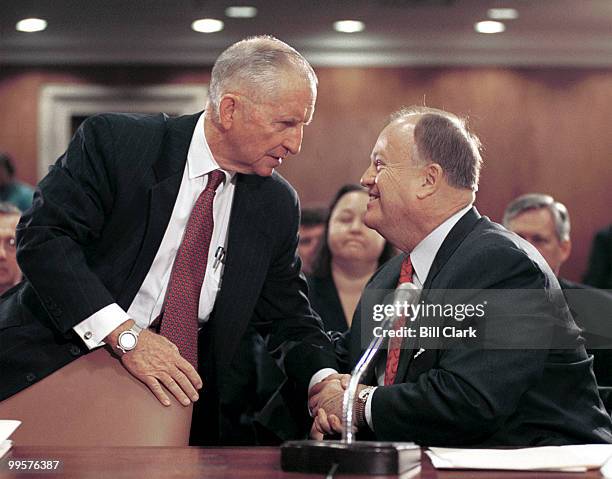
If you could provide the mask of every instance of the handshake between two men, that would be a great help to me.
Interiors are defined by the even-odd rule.
[[[343,428],[343,404],[345,391],[348,387],[351,376],[347,374],[331,374],[322,381],[314,385],[309,392],[308,406],[314,419],[310,433],[311,439],[322,440],[325,435],[331,435],[342,434]],[[365,408],[367,397],[363,397],[362,392],[366,390],[371,393],[374,388],[359,383],[357,388],[353,410],[353,433],[367,426]]]

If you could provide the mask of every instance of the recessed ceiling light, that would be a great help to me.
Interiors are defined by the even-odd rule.
[[[19,21],[16,25],[16,30],[23,32],[37,32],[45,30],[47,26],[47,21],[43,19],[37,18],[27,18]]]
[[[475,30],[480,33],[486,33],[490,34],[495,33],[500,33],[505,31],[505,26],[503,23],[496,21],[483,21],[477,22],[474,26]]]
[[[226,16],[232,18],[254,18],[257,14],[257,8],[252,6],[231,6],[226,8],[225,13]]]
[[[363,31],[365,29],[365,25],[362,21],[348,20],[344,20],[340,21],[336,21],[333,25],[335,30],[339,32],[346,33],[354,33]]]
[[[519,15],[517,10],[513,8],[492,8],[488,10],[487,15],[490,19],[497,20],[511,20],[518,19]]]
[[[206,18],[204,19],[199,19],[194,21],[191,26],[194,31],[204,33],[212,33],[221,31],[224,27],[223,21],[216,19]]]

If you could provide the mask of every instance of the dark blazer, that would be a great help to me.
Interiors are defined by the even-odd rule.
[[[582,335],[586,341],[587,352],[594,355],[594,371],[599,386],[612,386],[612,296],[608,292],[579,283],[573,282],[563,278],[558,279],[571,312],[577,324],[582,330]]]
[[[3,295],[0,306],[0,399],[6,398],[88,352],[71,328],[103,307],[115,302],[127,311],[149,270],[169,221],[178,192],[192,136],[199,114],[171,119],[164,115],[103,114],[88,119],[76,133],[67,150],[41,182],[32,207],[18,225],[18,261],[27,279]],[[231,364],[242,335],[250,322],[269,338],[267,347],[278,358],[282,356],[286,372],[304,392],[313,373],[323,367],[335,367],[336,363],[318,317],[312,311],[307,300],[306,284],[296,252],[299,209],[296,193],[282,177],[276,173],[266,178],[250,175],[238,175],[229,226],[228,249],[223,280],[211,318],[200,333],[201,361],[200,372],[209,391],[223,391],[224,373]]]
[[[323,277],[308,276],[307,278],[309,289],[309,299],[312,307],[322,319],[325,331],[336,331],[343,332],[347,330],[348,325],[336,287],[331,275]]]
[[[468,290],[477,295],[479,290],[532,289],[541,291],[546,302],[516,304],[508,294],[508,304],[501,304],[481,320],[472,320],[479,331],[485,330],[502,344],[508,338],[519,343],[534,336],[544,340],[552,335],[551,325],[562,326],[563,345],[574,345],[563,349],[495,349],[463,346],[461,342],[448,349],[427,349],[413,359],[416,347],[402,351],[395,385],[377,388],[372,399],[373,433],[378,440],[414,441],[422,445],[451,446],[527,446],[559,444],[612,442],[611,421],[602,406],[592,370],[592,359],[586,353],[553,274],[535,249],[522,239],[472,209],[464,215],[447,236],[435,258],[425,283],[423,293],[427,301],[437,294],[436,302],[444,303],[449,290]],[[373,278],[365,291],[382,302],[385,294],[396,286],[402,257],[391,259]],[[349,365],[353,367],[363,349],[361,304],[355,314],[350,336]],[[368,382],[376,384],[371,373]]]
[[[612,225],[611,225],[597,232],[594,238],[589,259],[588,269],[583,280],[585,284],[598,288],[607,289],[612,290]]]

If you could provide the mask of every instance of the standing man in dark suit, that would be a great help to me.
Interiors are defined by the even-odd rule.
[[[148,386],[163,405],[170,405],[169,394],[186,406],[197,400],[206,417],[205,434],[196,442],[215,442],[219,434],[217,413],[243,332],[250,323],[269,336],[268,349],[282,360],[287,374],[305,399],[307,387],[326,376],[325,369],[336,364],[318,318],[310,308],[297,252],[299,208],[296,192],[275,170],[288,155],[300,152],[304,125],[310,124],[316,99],[317,77],[309,64],[297,51],[279,40],[266,36],[247,39],[232,45],[220,55],[212,70],[208,104],[204,113],[180,117],[110,114],[97,115],[84,122],[67,149],[40,184],[34,204],[18,225],[18,259],[27,281],[0,301],[0,401],[102,344],[112,349],[129,372]],[[207,401],[198,400],[201,386]]]
[[[400,282],[411,282],[422,289],[422,304],[449,305],[454,312],[437,323],[440,329],[453,326],[475,331],[477,339],[427,339],[418,326],[428,326],[428,318],[422,314],[409,318],[419,332],[399,345],[391,340],[387,352],[360,388],[355,407],[358,430],[381,440],[414,441],[421,445],[454,446],[516,446],[603,442],[612,442],[611,420],[602,407],[592,370],[592,358],[588,357],[561,294],[556,294],[558,283],[550,268],[530,244],[479,214],[473,206],[481,163],[478,139],[468,131],[464,121],[447,112],[426,108],[414,108],[400,111],[381,133],[371,155],[371,164],[361,180],[371,193],[365,222],[405,253],[384,265],[368,284],[347,338],[348,370],[352,368],[375,331],[368,325],[373,313],[368,304],[384,304],[386,293]],[[339,432],[343,389],[347,378],[338,374],[317,385],[311,391],[310,406],[317,414],[312,434]],[[458,317],[458,305],[483,304],[484,316]]]
[[[571,226],[569,213],[565,205],[557,201],[550,195],[531,193],[520,196],[507,205],[503,218],[503,225],[529,242],[538,250],[556,275],[577,324],[584,329],[582,334],[586,340],[587,351],[594,355],[594,372],[600,386],[612,386],[612,350],[608,348],[612,345],[612,295],[586,285],[570,281],[560,276],[561,267],[571,254]]]

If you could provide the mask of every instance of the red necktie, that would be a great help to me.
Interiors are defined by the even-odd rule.
[[[393,337],[389,339],[385,372],[384,381],[385,386],[393,384],[395,380],[399,363],[402,342],[403,338],[399,337]],[[400,275],[398,282],[398,286],[403,283],[412,282],[413,268],[409,254],[403,261],[401,266]],[[398,318],[393,327],[394,330],[399,330],[405,326],[406,320],[403,316]]]
[[[213,218],[213,202],[216,190],[224,178],[222,170],[214,170],[209,175],[208,183],[194,205],[185,229],[182,242],[177,252],[167,290],[161,321],[160,334],[168,339],[178,347],[180,354],[197,369],[198,365],[198,320],[199,300],[207,265],[210,244],[214,225]]]

